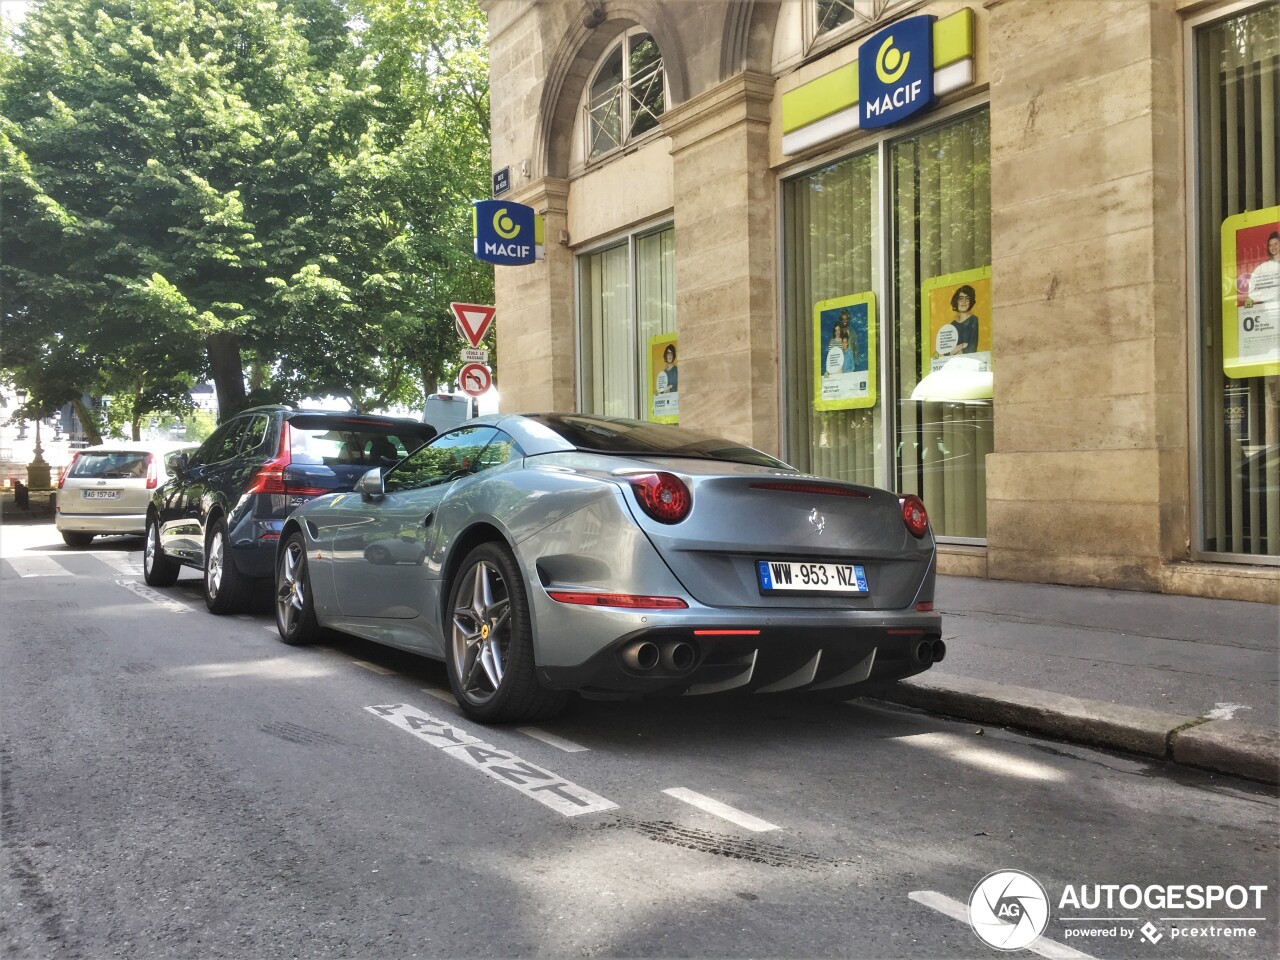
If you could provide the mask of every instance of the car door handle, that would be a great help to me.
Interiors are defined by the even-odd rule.
[[[426,528],[431,526],[434,520],[434,512],[428,513],[422,522],[422,526]]]

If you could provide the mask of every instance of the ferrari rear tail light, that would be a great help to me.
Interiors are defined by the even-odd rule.
[[[650,596],[590,592],[569,591],[548,591],[548,595],[558,602],[579,605],[601,606],[634,609],[687,609],[687,602],[678,597]]]
[[[650,517],[663,523],[674,524],[684,520],[689,514],[691,507],[691,494],[687,486],[677,477],[669,473],[659,472],[628,477],[629,481],[642,508]]]
[[[929,522],[924,503],[920,498],[914,495],[908,494],[900,498],[903,521],[910,533],[917,538],[922,538],[928,529]]]
[[[153,454],[147,454],[147,463],[146,489],[156,489],[159,484],[159,472],[157,459]]]
[[[71,460],[61,473],[58,482],[58,490],[62,489],[68,476],[74,468],[82,452],[76,451]]]

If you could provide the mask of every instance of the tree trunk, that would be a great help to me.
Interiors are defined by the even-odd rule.
[[[96,414],[87,407],[82,397],[76,396],[71,401],[81,428],[85,435],[89,445],[97,445],[102,443],[102,438],[99,428]]]
[[[246,394],[240,348],[240,338],[238,334],[228,333],[216,333],[209,336],[206,342],[208,359],[217,397],[220,423],[246,406]]]

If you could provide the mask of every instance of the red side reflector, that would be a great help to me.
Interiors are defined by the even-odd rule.
[[[547,591],[552,599],[562,603],[615,607],[633,609],[672,609],[687,608],[687,604],[683,599],[675,597],[645,596],[584,592]]]
[[[751,630],[693,630],[694,636],[754,636],[759,635],[761,631],[757,629]]]
[[[265,533],[259,538],[262,540],[280,540],[280,533],[276,532],[271,532],[269,533]]]
[[[859,490],[827,484],[776,481],[750,483],[750,488],[785,492],[791,492],[808,494],[840,496],[862,499],[868,499],[870,494]]]
[[[926,601],[915,604],[915,610],[919,612],[932,612],[934,609],[934,605],[933,601]]]

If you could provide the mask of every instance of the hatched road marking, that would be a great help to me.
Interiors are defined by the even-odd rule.
[[[141,560],[130,559],[129,555],[117,553],[95,552],[90,555],[118,572],[138,576],[143,573]]]
[[[25,557],[10,558],[6,560],[19,577],[38,577],[73,576],[72,572],[52,558],[47,556],[33,554]]]
[[[668,788],[662,792],[711,814],[720,817],[746,829],[758,832],[762,832],[779,829],[778,826],[736,809],[713,799],[684,788]]]
[[[935,891],[913,891],[907,895],[910,899],[969,926],[968,908],[962,903]],[[1042,936],[1023,949],[1053,960],[1093,960],[1092,956]]]
[[[459,727],[405,704],[393,704],[382,706],[367,706],[366,710],[409,732],[421,740],[566,816],[574,816],[618,808],[616,804],[519,757],[480,740]]]
[[[138,596],[170,611],[183,613],[192,611],[192,607],[179,601],[171,599],[144,584],[134,580],[116,580],[115,583]]]

